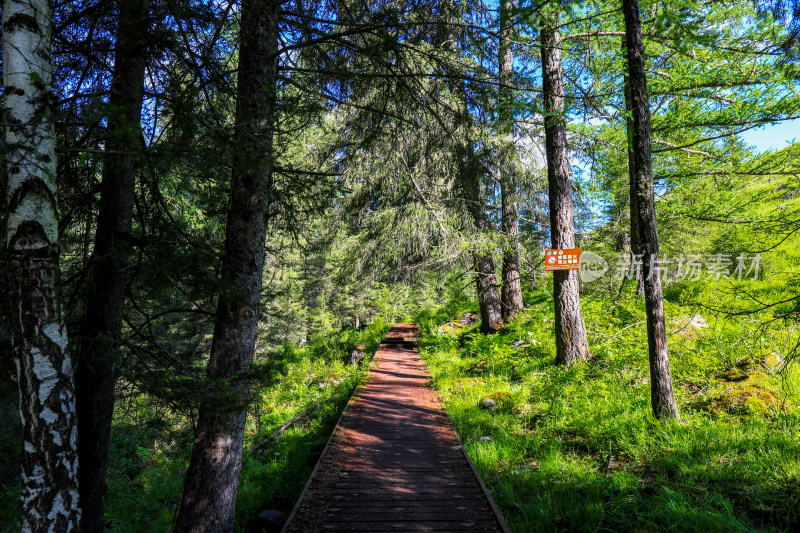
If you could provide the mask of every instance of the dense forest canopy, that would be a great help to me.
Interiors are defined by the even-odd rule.
[[[369,367],[368,360],[390,323],[414,322],[422,326],[421,352],[469,453],[513,531],[602,530],[790,531],[800,527],[800,370],[798,366],[800,144],[791,137],[776,151],[749,144],[753,133],[775,124],[800,125],[800,5],[796,0],[527,2],[292,0],[195,1],[189,0],[5,0],[2,4],[2,89],[0,299],[0,531],[271,531],[290,512],[344,404]],[[548,250],[582,249],[583,269],[545,271]]]

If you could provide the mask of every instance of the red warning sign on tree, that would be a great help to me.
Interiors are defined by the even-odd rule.
[[[581,248],[574,248],[572,249],[561,249],[547,250],[545,253],[545,271],[564,270],[576,270],[581,268]]]

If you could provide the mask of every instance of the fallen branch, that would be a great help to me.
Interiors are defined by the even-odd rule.
[[[308,414],[319,406],[318,403],[311,408],[297,415],[274,432],[265,439],[249,449],[249,454],[253,454],[256,450],[265,445],[283,433],[290,427]]]
[[[329,396],[321,399],[313,405],[295,416],[263,440],[250,448],[247,455],[252,455],[255,451],[269,443],[276,438],[283,434],[286,430],[306,416],[311,414],[325,404],[335,400],[339,387],[343,383],[347,383],[353,376],[351,375],[341,381],[342,382],[332,387],[333,393]]]

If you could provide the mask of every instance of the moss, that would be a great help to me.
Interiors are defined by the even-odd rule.
[[[748,374],[743,372],[738,372],[735,370],[730,370],[718,373],[716,376],[719,380],[727,382],[736,382],[743,381],[748,379]]]
[[[465,327],[460,325],[456,322],[449,322],[443,325],[439,329],[439,333],[443,335],[456,334],[462,331]]]
[[[494,406],[490,409],[496,413],[508,413],[513,409],[514,403],[510,394],[506,391],[495,391],[481,397],[481,403],[487,400],[494,402]]]
[[[511,396],[508,392],[504,391],[495,391],[483,397],[486,399],[490,399],[494,400],[499,403],[504,402],[511,402]]]
[[[785,411],[786,409],[778,394],[770,388],[762,384],[765,377],[762,373],[756,372],[745,376],[744,380],[734,381],[730,380],[726,381],[723,390],[712,394],[694,405],[700,410],[714,414],[721,413],[767,417],[775,415],[779,411]]]
[[[456,389],[466,388],[471,386],[480,385],[484,383],[484,379],[480,377],[467,377],[465,378],[460,378],[455,380],[454,387]]]
[[[465,313],[459,318],[449,322],[439,327],[437,333],[440,335],[445,335],[458,334],[481,320],[478,311],[470,311]]]

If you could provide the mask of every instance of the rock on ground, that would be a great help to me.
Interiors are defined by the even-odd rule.
[[[443,325],[438,329],[437,334],[442,335],[456,333],[459,331],[480,321],[480,314],[474,311],[470,311],[465,313],[458,319],[447,323]]]

